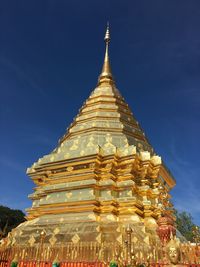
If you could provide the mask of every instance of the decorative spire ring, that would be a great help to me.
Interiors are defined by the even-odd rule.
[[[109,22],[107,22],[107,27],[104,39],[106,43],[109,43],[110,41],[110,37],[109,26]]]

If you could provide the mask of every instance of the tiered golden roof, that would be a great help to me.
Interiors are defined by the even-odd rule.
[[[108,53],[108,46],[110,39],[109,29],[108,27],[105,35],[106,49],[102,71],[99,77],[97,86],[83,105],[73,122],[67,130],[66,134],[61,139],[57,148],[51,153],[43,157],[28,170],[28,173],[33,171],[37,167],[52,163],[79,157],[92,155],[99,152],[99,148],[106,153],[115,153],[115,150],[121,148],[127,148],[132,145],[136,147],[138,151],[149,151],[152,156],[153,152],[153,149],[148,142],[143,131],[141,129],[138,123],[133,116],[133,115],[124,99],[121,95],[116,87],[111,70]],[[106,151],[109,146],[110,152]]]

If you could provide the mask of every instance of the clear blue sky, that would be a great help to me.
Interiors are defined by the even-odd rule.
[[[22,1],[9,0],[0,2],[0,189],[0,204],[15,208],[24,209],[32,204],[27,198],[34,186],[30,179],[25,173],[26,168],[40,157],[50,152],[57,144],[58,139],[62,136],[83,103],[95,86],[101,69],[104,53],[104,46],[103,39],[107,20],[110,20],[112,41],[110,47],[110,54],[113,73],[118,87],[128,103],[156,151],[163,159],[177,180],[177,187],[172,191],[173,201],[176,208],[190,212],[194,218],[196,223],[200,224],[200,158],[199,154],[200,142],[200,0],[189,0],[150,0],[99,1],[89,0],[46,0]]]

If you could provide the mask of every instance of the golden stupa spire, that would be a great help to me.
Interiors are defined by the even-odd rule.
[[[107,27],[106,32],[104,39],[106,44],[105,55],[104,61],[102,69],[102,71],[99,77],[98,84],[107,83],[114,83],[114,80],[112,74],[110,65],[108,52],[110,39],[109,24],[110,23],[107,23]]]

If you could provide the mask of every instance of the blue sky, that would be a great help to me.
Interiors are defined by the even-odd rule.
[[[199,150],[200,146],[200,47],[200,1],[172,0],[146,0],[102,1],[87,0],[83,1],[55,0],[15,1],[0,1],[0,141],[0,182],[1,186],[0,203],[9,207],[23,209],[30,207],[31,203],[27,197],[34,186],[30,179],[25,173],[26,168],[40,157],[50,152],[57,144],[58,139],[62,136],[83,103],[95,86],[101,69],[104,53],[104,45],[103,40],[107,19],[111,23],[111,38],[110,53],[112,68],[117,86],[131,108],[135,116],[142,126],[151,143],[176,178],[177,184],[172,193],[174,205],[177,209],[190,212],[196,223],[200,224],[200,184],[199,180],[200,168]]]

